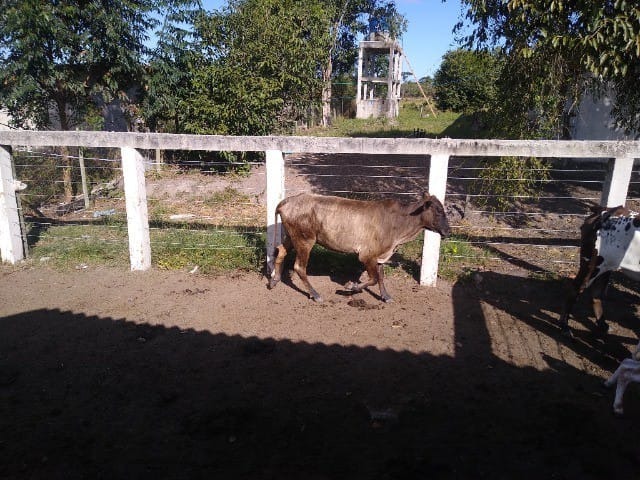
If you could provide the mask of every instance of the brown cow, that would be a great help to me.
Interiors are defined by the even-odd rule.
[[[295,271],[308,289],[310,297],[321,303],[322,298],[307,279],[306,269],[312,247],[316,243],[335,251],[345,253],[355,253],[366,268],[369,280],[361,283],[349,282],[344,288],[355,293],[377,283],[380,288],[381,299],[386,302],[392,301],[383,283],[383,264],[388,261],[398,246],[415,238],[424,227],[446,237],[451,231],[441,202],[434,196],[425,193],[419,201],[406,204],[395,200],[365,201],[305,193],[283,199],[276,208],[276,219],[279,214],[286,233],[283,243],[277,247],[277,255],[268,288],[273,288],[280,281],[284,259],[292,246],[296,252]]]

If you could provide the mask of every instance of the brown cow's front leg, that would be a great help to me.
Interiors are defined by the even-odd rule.
[[[388,303],[393,301],[392,297],[388,293],[384,285],[384,264],[378,264],[378,281],[380,289],[381,297],[384,302]]]
[[[352,282],[348,282],[345,286],[346,289],[355,293],[359,293],[365,288],[378,284],[380,285],[381,299],[385,302],[391,302],[392,299],[384,287],[383,278],[383,264],[378,264],[376,260],[375,259],[364,262],[367,272],[369,278],[368,281],[359,283]]]

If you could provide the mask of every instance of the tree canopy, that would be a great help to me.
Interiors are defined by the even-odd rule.
[[[517,108],[521,118],[532,110],[547,116],[546,126],[558,123],[567,99],[577,100],[587,87],[598,89],[614,88],[616,95],[615,117],[619,124],[628,129],[640,129],[640,95],[636,86],[640,73],[640,9],[636,2],[624,0],[603,0],[598,2],[566,0],[462,0],[468,8],[466,20],[471,24],[471,32],[465,39],[467,45],[481,48],[501,46],[509,60],[501,80],[503,93],[513,92],[504,100]],[[456,28],[461,33],[466,22],[461,22]]]
[[[495,103],[497,78],[500,74],[500,61],[497,52],[479,52],[463,49],[457,49],[446,53],[439,68],[434,77],[434,85],[438,106],[442,110],[449,110],[468,113],[485,110]]]
[[[0,14],[0,105],[8,109],[16,126],[32,125],[38,128],[51,128],[54,123],[51,113],[55,114],[59,128],[66,130],[78,125],[92,103],[92,97],[99,94],[107,102],[117,98],[127,100],[127,90],[140,76],[147,32],[155,24],[151,13],[158,8],[156,0],[141,0],[134,2],[119,0],[60,0],[53,2],[34,0],[4,0]]]

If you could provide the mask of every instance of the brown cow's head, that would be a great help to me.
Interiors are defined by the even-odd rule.
[[[423,227],[438,233],[443,237],[449,236],[450,232],[450,226],[443,206],[439,199],[435,196],[425,192],[422,200],[420,204],[410,215],[420,215]]]

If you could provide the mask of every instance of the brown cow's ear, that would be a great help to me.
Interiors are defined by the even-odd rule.
[[[422,200],[418,206],[409,214],[413,216],[421,214],[424,210],[430,208],[432,201],[432,196],[427,193],[425,193]]]

